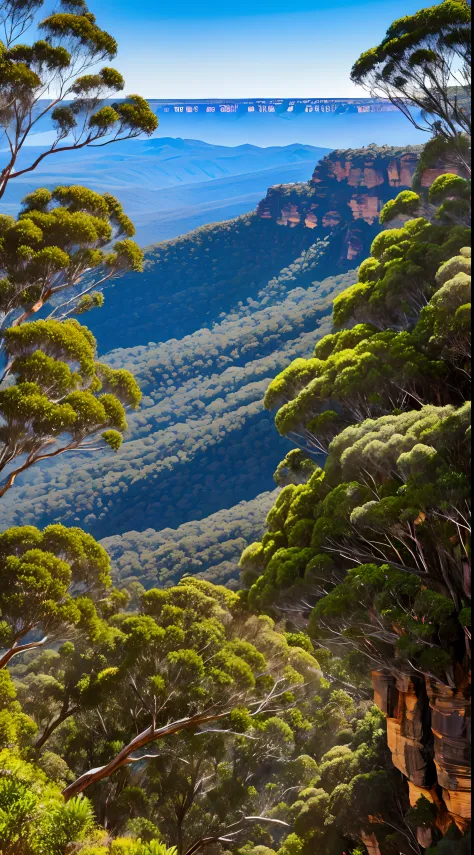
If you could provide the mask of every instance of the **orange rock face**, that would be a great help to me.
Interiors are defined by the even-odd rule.
[[[379,845],[375,833],[370,834],[361,829],[360,833],[362,841],[366,848],[369,855],[381,855]]]
[[[400,160],[400,184],[397,186],[411,187],[415,170],[416,172],[418,158],[411,155],[402,156]]]
[[[421,183],[422,187],[430,187],[436,178],[445,173],[447,169],[441,168],[429,168],[424,171],[422,176]]]
[[[383,671],[372,671],[372,679],[374,694],[374,702],[385,715],[396,719],[398,711],[398,690],[396,686],[396,682],[394,677],[391,673]]]
[[[390,186],[395,187],[411,187],[414,174],[416,170],[418,158],[412,154],[403,155],[399,160],[392,160],[387,167],[387,173]]]
[[[426,762],[423,756],[423,743],[411,737],[407,737],[403,732],[403,724],[393,719],[387,719],[387,743],[392,755],[392,759],[393,765],[407,777],[419,786],[422,786],[426,781]]]
[[[349,174],[347,180],[347,184],[351,187],[357,187],[363,184],[363,169],[360,167],[355,167],[350,169]]]
[[[452,688],[433,679],[424,679],[419,675],[394,675],[387,672],[373,672],[374,701],[387,717],[387,742],[392,755],[393,764],[405,775],[409,782],[410,802],[413,806],[422,795],[437,806],[437,826],[444,833],[454,821],[462,832],[466,829],[471,818],[470,725],[470,702],[468,696],[467,678],[461,673],[457,675],[458,686]],[[423,847],[430,845],[425,829],[420,829],[419,842]]]
[[[338,182],[345,181],[348,179],[351,171],[351,162],[346,160],[343,164],[339,159],[334,164],[332,168],[332,173]],[[318,181],[317,174],[317,169],[314,175],[312,180]]]
[[[425,699],[423,681],[416,677],[400,676],[395,678],[396,704],[392,709],[393,716],[387,716],[387,740],[392,756],[393,764],[410,780],[418,786],[423,787],[430,783],[429,777],[430,773],[426,754],[424,748],[423,719],[423,703]]]
[[[353,217],[355,219],[364,219],[367,223],[372,224],[377,220],[382,206],[381,202],[377,196],[359,195],[352,197],[348,204],[352,211]]]
[[[283,208],[282,208],[280,216],[276,221],[278,225],[281,225],[293,227],[300,223],[301,219],[300,211],[296,205],[290,204]]]
[[[332,166],[331,170],[334,177],[338,182],[347,182],[349,186],[353,187],[364,186],[371,188],[384,183],[385,178],[382,172],[375,170],[369,161],[362,166],[354,166],[350,160],[343,161],[337,160]],[[313,181],[319,179],[313,176]]]
[[[331,237],[331,250],[336,272],[347,268],[349,261],[353,267],[368,256],[373,239],[380,230],[379,215],[385,203],[396,196],[401,189],[411,187],[419,158],[419,147],[398,148],[369,146],[358,150],[336,151],[319,161],[310,181],[304,184],[277,185],[268,189],[266,197],[257,206],[256,214],[259,219],[273,221],[280,227],[294,230],[298,240],[301,231],[301,243]],[[428,170],[423,178],[423,185],[427,186],[438,175],[446,171],[457,171],[451,164],[445,164],[440,169]],[[304,230],[309,230],[315,235],[305,239]]]
[[[471,762],[470,758],[471,738],[471,712],[470,701],[467,695],[467,686],[452,688],[432,680],[427,680],[427,690],[431,712],[431,726],[434,737],[434,761],[436,766],[438,783],[443,790],[443,798],[451,814],[463,824],[471,819]]]
[[[449,155],[448,156],[439,161],[436,167],[426,169],[423,173],[421,181],[421,186],[425,188],[430,186],[437,177],[448,172],[458,175],[465,178],[469,178],[470,176],[467,168],[463,168],[457,161],[453,161]]]
[[[370,167],[365,167],[363,174],[363,183],[366,187],[370,189],[374,187],[378,186],[384,183],[385,179],[384,175],[380,172]]]
[[[349,242],[347,249],[346,258],[350,261],[356,259],[361,253],[358,243]]]
[[[305,184],[277,185],[269,189],[266,196],[257,207],[257,216],[263,220],[272,220],[280,227],[294,229],[308,229],[315,232],[315,240],[326,237],[328,233],[337,234],[336,241],[339,245],[337,267],[347,267],[348,262],[358,263],[368,254],[371,242],[380,228],[378,221],[380,211],[387,200],[395,196],[399,187],[410,186],[419,153],[411,150],[367,147],[356,151],[350,150],[335,153],[326,157],[318,163],[311,180]],[[353,223],[364,224],[367,228],[353,230]]]
[[[389,159],[383,155],[383,150],[379,150],[380,156],[375,156],[370,150],[364,158],[362,149],[360,158],[355,163],[351,158],[331,160],[327,169],[328,177],[336,180],[337,183],[345,182],[351,187],[365,187],[369,189],[380,186],[386,183],[392,187],[411,186],[418,159],[418,154],[410,152],[404,153],[397,157]],[[320,183],[325,180],[322,176],[324,166],[318,164],[312,178],[312,184]],[[349,156],[354,153],[348,152]]]
[[[338,225],[341,221],[341,216],[337,210],[332,210],[323,215],[322,220],[322,226],[325,228],[332,228]]]

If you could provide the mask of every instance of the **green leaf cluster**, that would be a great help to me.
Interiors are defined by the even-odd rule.
[[[57,9],[38,22],[35,17],[43,5],[43,0],[8,0],[2,13],[5,42],[0,42],[0,85],[2,92],[2,104],[0,108],[0,125],[12,142],[0,180],[0,198],[13,177],[32,171],[45,158],[64,150],[77,149],[92,145],[103,145],[119,140],[134,138],[142,134],[151,135],[157,128],[158,120],[147,101],[139,95],[133,94],[112,106],[109,101],[125,88],[123,77],[117,70],[108,66],[100,67],[100,63],[114,59],[119,46],[113,36],[101,28],[83,0],[62,0]],[[39,156],[20,169],[16,168],[17,160],[29,134],[34,131],[36,123],[46,114],[51,115],[55,136]],[[19,42],[33,26],[40,37],[30,44]],[[44,95],[53,90],[56,95],[44,105]],[[35,110],[38,99],[43,99],[40,110]]]
[[[470,134],[470,83],[469,66],[471,54],[470,26],[471,8],[467,0],[444,0],[439,4],[421,9],[412,15],[405,16],[392,23],[380,44],[362,53],[352,68],[351,80],[369,90],[371,94],[389,98],[417,128],[436,135],[442,140],[459,144],[463,134]],[[455,62],[460,68],[460,74],[453,87],[451,71]],[[421,118],[416,118],[412,112],[414,105],[421,110]]]
[[[426,218],[409,219],[401,228],[383,230],[373,241],[371,258],[361,264],[358,283],[335,298],[334,323],[340,329],[319,341],[313,358],[295,360],[269,385],[265,401],[268,409],[280,405],[275,421],[279,432],[292,438],[299,447],[280,466],[285,474],[291,461],[314,460],[298,478],[288,479],[267,519],[267,534],[243,553],[241,565],[246,600],[252,609],[296,616],[287,622],[290,633],[305,624],[317,644],[330,646],[354,676],[367,667],[396,668],[398,662],[452,686],[456,667],[464,668],[465,618],[469,586],[466,575],[470,552],[468,527],[470,412],[468,377],[470,370],[470,253],[467,228],[456,223],[440,225],[439,211],[434,211],[432,223]],[[451,173],[437,177],[428,194],[432,202],[467,198],[468,182]],[[382,219],[416,211],[421,198],[403,193],[385,209]],[[323,450],[327,458],[323,470],[315,466]]]
[[[56,187],[52,192],[45,188],[40,188],[25,196],[19,218],[3,216],[0,223],[0,307],[4,320],[4,325],[21,323],[36,313],[54,297],[56,304],[52,314],[77,312],[82,313],[103,303],[102,293],[93,290],[97,283],[102,289],[105,282],[131,270],[139,272],[143,269],[143,251],[130,239],[134,234],[134,226],[126,215],[117,199],[108,193],[100,194],[78,185]]]
[[[126,428],[125,407],[137,408],[142,395],[132,375],[124,369],[112,369],[107,365],[96,362],[96,342],[89,330],[73,318],[63,322],[52,319],[31,322],[9,328],[3,336],[10,383],[0,391],[0,412],[2,419],[0,430],[0,470],[4,472],[2,494],[14,484],[16,476],[38,462],[81,447],[94,447],[101,434],[103,443],[118,451]]]

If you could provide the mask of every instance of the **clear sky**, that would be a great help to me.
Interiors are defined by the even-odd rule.
[[[350,68],[361,52],[379,42],[394,19],[414,12],[426,4],[419,0],[240,0],[236,2],[207,0],[89,0],[90,9],[96,14],[98,24],[113,34],[119,42],[119,54],[114,64],[126,77],[126,94],[137,92],[145,96],[158,98],[205,97],[339,97],[365,93],[352,86],[349,77]]]

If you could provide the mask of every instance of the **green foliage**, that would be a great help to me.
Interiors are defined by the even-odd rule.
[[[458,830],[453,822],[444,837],[435,845],[430,847],[426,850],[429,855],[455,855],[456,852],[460,855],[468,855],[471,850],[471,832],[469,831],[465,834]]]
[[[470,140],[468,135],[462,135],[458,136],[454,140],[438,135],[434,135],[423,147],[413,179],[412,185],[414,190],[418,192],[422,191],[422,178],[425,171],[431,168],[439,168],[440,164],[445,164],[444,168],[448,169],[452,160],[456,160],[460,159],[462,164],[467,164],[470,156]]]
[[[390,801],[387,797],[387,787],[391,787],[392,795],[405,805],[407,801],[399,778],[385,772],[386,752],[384,717],[374,708],[360,718],[350,745],[336,746],[323,753],[312,781],[309,786],[302,782],[295,795],[279,805],[278,816],[290,822],[291,830],[281,841],[278,855],[308,855],[316,851],[329,855],[352,848],[361,841],[362,830],[375,834],[381,844],[384,832],[379,821],[380,812],[392,823],[392,827],[403,833],[403,822],[390,807]],[[366,779],[383,785],[380,792],[371,793],[369,799],[364,789]],[[384,798],[385,804],[381,812],[380,806]],[[331,718],[331,714],[326,710],[326,718]]]
[[[432,827],[437,817],[437,812],[436,805],[429,801],[425,796],[421,796],[417,801],[415,805],[410,808],[406,815],[407,821],[415,828],[421,827],[424,828],[428,828]]]
[[[17,699],[16,689],[7,670],[1,670],[0,675],[0,749],[7,749],[18,747],[23,748],[35,734],[36,730],[35,722],[25,712]]]
[[[0,845],[3,852],[13,851],[19,855],[64,855],[72,846],[85,843],[94,836],[95,824],[92,807],[87,799],[79,798],[73,799],[65,804],[62,798],[59,788],[51,783],[40,769],[20,758],[15,752],[5,749],[0,754],[1,773],[0,778]]]
[[[369,90],[372,96],[388,97],[415,126],[432,134],[437,133],[441,139],[457,141],[463,133],[470,134],[470,110],[469,106],[470,90],[470,29],[471,9],[466,0],[444,0],[440,4],[421,9],[414,14],[394,21],[388,29],[385,37],[379,45],[364,52],[352,67],[351,80]],[[462,85],[453,88],[451,72],[454,62],[460,65],[459,79]],[[410,110],[414,105],[422,110],[420,119],[415,118]]]
[[[469,393],[461,375],[469,372],[470,320],[470,258],[463,244],[468,232],[460,225],[435,225],[422,218],[407,221],[402,228],[382,231],[373,242],[371,268],[361,265],[361,281],[338,296],[333,304],[335,325],[357,322],[352,328],[328,335],[317,344],[314,358],[294,360],[268,387],[264,403],[268,409],[282,403],[276,417],[276,425],[279,432],[294,439],[302,450],[291,454],[326,452],[331,441],[347,423],[390,413],[418,402],[458,403],[458,386],[463,396]]]
[[[455,174],[450,173],[446,173],[437,177],[430,187],[428,194],[429,201],[435,204],[452,197],[456,198],[469,199],[471,190],[469,181]]]
[[[109,559],[100,546],[78,529],[20,527],[0,534],[2,667],[25,650],[37,650],[0,675],[0,849],[20,855],[178,855],[231,838],[242,855],[332,855],[359,851],[366,834],[374,835],[384,855],[406,849],[407,829],[433,826],[433,807],[422,799],[411,811],[400,776],[389,765],[383,715],[359,700],[367,667],[415,671],[452,688],[465,665],[468,542],[466,533],[468,408],[467,395],[469,274],[467,182],[451,173],[434,182],[428,201],[441,204],[431,221],[420,216],[377,236],[357,282],[334,302],[335,331],[319,342],[311,359],[297,359],[270,384],[265,405],[278,407],[277,428],[301,444],[278,467],[275,480],[283,488],[267,519],[268,533],[245,550],[240,566],[247,591],[239,593],[191,577],[160,589],[110,590]],[[11,325],[4,335],[8,383],[0,394],[2,463],[8,472],[3,492],[32,464],[70,449],[95,447],[98,435],[111,450],[118,450],[126,427],[124,406],[137,407],[141,394],[131,374],[97,362],[93,335],[66,316],[87,311],[103,301],[96,281],[142,267],[142,252],[131,240],[134,229],[114,197],[75,186],[29,193],[18,218],[0,218],[0,307]],[[113,105],[103,99],[124,87],[121,75],[109,66],[90,73],[90,67],[116,54],[116,42],[99,28],[82,0],[67,0],[39,26],[46,38],[30,46],[1,45],[0,84],[10,93],[0,110],[0,119],[18,141],[40,89],[66,79],[53,114],[58,139],[46,156],[72,136],[75,146],[154,132],[156,121],[145,100],[136,95]],[[433,80],[422,106],[461,154],[466,115],[457,103],[446,108],[445,67],[455,54],[465,62],[467,6],[459,0],[448,1],[393,24],[384,43],[356,63],[353,78],[366,83],[371,74],[405,110],[412,81]],[[408,190],[383,208],[380,221],[417,214],[422,197]],[[8,10],[24,30],[42,2],[9,0]],[[70,287],[70,295],[46,320],[24,323],[54,295]],[[20,144],[12,146],[0,193],[13,173]],[[290,187],[275,194],[278,201],[316,192]],[[237,253],[234,280],[245,275],[245,260]],[[312,459],[323,452],[327,458],[324,471]]]
[[[98,26],[95,16],[89,12],[85,3],[78,0],[64,0],[55,11],[40,22],[37,31],[40,38],[31,44],[19,44],[18,40],[37,24],[34,18],[43,5],[42,0],[25,3],[17,0],[8,0],[2,13],[5,29],[5,44],[1,44],[0,69],[0,84],[2,91],[2,106],[0,110],[0,124],[13,142],[2,173],[0,197],[12,178],[34,169],[44,158],[66,149],[108,143],[154,133],[159,122],[143,97],[134,94],[112,106],[105,103],[124,88],[124,81],[118,70],[105,66],[90,74],[89,69],[116,56],[118,47],[114,38]],[[44,113],[51,115],[55,136],[38,158],[17,169],[17,159],[28,136]],[[34,107],[38,100],[52,90],[56,94],[35,116]],[[33,201],[41,208],[41,197],[36,190]]]
[[[63,639],[71,630],[89,633],[93,639],[100,636],[101,625],[94,603],[101,601],[110,585],[110,562],[107,554],[91,536],[76,528],[68,529],[61,525],[51,525],[42,532],[32,526],[12,528],[0,535],[0,561],[3,581],[0,593],[1,643],[6,650],[0,660],[3,668],[17,653],[44,645],[47,640]],[[31,632],[34,639],[25,644],[24,640]]]
[[[303,851],[303,842],[301,838],[292,832],[285,840],[283,844],[278,851],[278,855],[300,855]]]
[[[239,596],[225,589],[188,577],[177,586],[164,590],[153,589],[143,594],[141,608],[139,614],[121,613],[111,616],[110,623],[114,630],[107,653],[107,668],[98,672],[98,661],[89,655],[90,676],[81,677],[73,694],[73,700],[79,690],[81,706],[99,704],[102,727],[115,734],[114,745],[107,750],[117,756],[118,768],[127,763],[127,755],[135,749],[130,723],[130,710],[134,710],[133,719],[146,744],[187,728],[192,732],[202,723],[218,721],[227,716],[238,732],[247,733],[255,715],[265,743],[279,741],[285,746],[293,746],[293,731],[284,719],[264,714],[276,690],[282,712],[293,707],[298,697],[304,705],[306,696],[314,695],[320,676],[318,662],[309,652],[289,645],[283,633],[276,631],[269,624],[242,611]],[[85,789],[80,778],[65,789],[68,796]],[[100,766],[90,773],[85,785],[94,781]],[[98,734],[97,751],[103,750],[103,735]],[[88,667],[83,657],[75,669]],[[116,751],[129,743],[125,753]],[[151,709],[155,711],[151,728]]]
[[[10,378],[16,381],[0,391],[0,411],[3,421],[0,431],[0,472],[8,467],[1,490],[1,495],[12,486],[18,474],[30,468],[38,462],[81,447],[94,447],[100,434],[105,444],[116,451],[120,447],[123,432],[127,426],[124,407],[138,407],[142,393],[132,375],[124,369],[115,370],[95,361],[95,339],[86,327],[81,326],[75,319],[62,322],[55,320],[36,321],[10,328],[3,334]]]
[[[357,680],[368,664],[390,669],[402,662],[452,686],[455,667],[464,667],[465,563],[470,549],[464,514],[469,502],[468,445],[470,434],[470,403],[462,403],[469,394],[470,294],[470,257],[465,226],[439,223],[439,210],[432,222],[422,217],[408,220],[401,228],[383,230],[372,243],[372,258],[360,266],[360,282],[343,292],[334,302],[335,325],[351,324],[319,341],[313,358],[295,360],[268,386],[266,407],[281,405],[275,420],[279,432],[293,438],[303,453],[326,450],[325,470],[315,470],[306,483],[284,487],[267,519],[268,533],[251,551],[258,559],[252,574],[242,580],[249,586],[247,601],[252,608],[294,614],[297,627],[307,625],[314,642],[348,652],[341,664]],[[431,202],[468,195],[468,183],[452,173],[439,177],[430,191]],[[402,195],[385,209],[383,221],[401,213],[415,214],[420,201],[416,194]],[[275,549],[264,548],[268,538],[279,539]],[[326,426],[333,420],[334,434],[328,441]]]
[[[56,304],[52,314],[64,317],[74,312],[80,314],[104,303],[102,292],[93,290],[98,284],[102,289],[106,282],[128,271],[140,272],[143,268],[143,252],[131,239],[135,229],[116,198],[107,193],[102,195],[79,185],[56,187],[52,192],[42,187],[24,197],[21,211],[16,221],[12,218],[2,225],[0,241],[0,308],[6,325],[22,323],[43,307],[54,295]]]
[[[454,643],[458,634],[454,619],[455,611],[452,599],[424,588],[422,580],[408,574],[391,569],[386,565],[379,566],[372,564],[349,570],[343,583],[336,586],[333,591],[316,604],[310,624],[319,634],[325,627],[330,633],[333,626],[368,654],[370,649],[383,660],[389,656],[388,651],[393,644],[395,655],[410,662],[419,661],[420,669],[437,678],[443,678],[451,666],[450,644]],[[377,614],[379,631],[374,642],[371,626],[373,613]],[[440,639],[449,650],[442,650],[437,646]]]
[[[315,462],[309,456],[297,449],[290,451],[279,465],[274,474],[275,483],[279,486],[286,486],[289,484],[298,484],[305,483],[317,467]]]
[[[387,223],[400,216],[405,216],[412,217],[417,211],[420,204],[420,196],[416,193],[412,191],[404,190],[393,200],[389,200],[384,206],[381,211],[379,219],[381,224]]]

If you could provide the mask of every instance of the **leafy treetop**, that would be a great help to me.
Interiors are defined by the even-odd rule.
[[[42,309],[54,297],[56,304],[50,316],[64,317],[73,312],[81,313],[101,302],[101,294],[94,290],[102,287],[108,280],[130,270],[140,272],[143,268],[143,251],[130,239],[134,234],[134,227],[116,198],[107,193],[101,195],[83,186],[57,186],[52,192],[45,188],[38,188],[23,199],[22,209],[17,219],[4,215],[0,218],[0,312],[3,317],[3,326],[17,326]]]
[[[256,618],[241,608],[239,596],[223,588],[187,577],[178,586],[163,590],[153,589],[143,594],[140,614],[120,613],[109,620],[118,631],[114,655],[110,655],[110,678],[117,686],[111,701],[101,707],[103,725],[114,735],[114,745],[119,748],[101,766],[86,770],[64,790],[66,799],[76,795],[94,782],[107,778],[121,768],[139,760],[143,746],[182,731],[201,731],[207,725],[227,721],[230,728],[245,732],[254,718],[267,717],[294,705],[296,697],[303,698],[318,685],[320,675],[319,664],[308,651],[290,644],[268,618]]]
[[[8,376],[10,383],[0,391],[0,470],[5,474],[0,489],[1,496],[12,486],[17,476],[39,462],[79,448],[94,449],[104,443],[116,451],[121,445],[123,432],[127,426],[124,407],[137,407],[140,401],[141,393],[132,375],[124,369],[112,369],[107,365],[95,361],[96,345],[93,335],[74,318],[63,322],[52,320],[30,322],[7,330],[4,335],[7,364],[4,376]]]
[[[117,55],[117,44],[114,38],[99,27],[84,1],[61,0],[57,10],[38,23],[41,38],[31,44],[24,44],[19,41],[34,23],[44,0],[8,0],[2,4],[1,17],[5,41],[0,43],[0,85],[2,92],[0,123],[8,142],[8,152],[0,176],[0,199],[9,181],[35,169],[44,158],[59,152],[133,138],[143,133],[151,135],[159,122],[146,100],[137,94],[117,103],[108,101],[124,88],[124,81],[119,72],[107,65],[96,71],[89,71],[105,60],[111,60]],[[27,166],[16,169],[17,160],[28,136],[43,117],[50,114],[56,134],[53,142]],[[48,97],[51,90],[57,94],[52,98]]]
[[[398,19],[388,29],[385,37],[379,45],[363,53],[352,68],[351,79],[367,88],[373,96],[389,98],[417,128],[457,143],[462,134],[470,134],[470,73],[471,39],[470,29],[471,11],[470,4],[465,0],[444,0],[437,5],[421,9],[413,15]],[[413,107],[421,109],[421,118],[413,111]],[[463,165],[468,166],[468,161],[462,156]]]
[[[0,659],[0,667],[4,668],[14,656],[63,638],[71,631],[86,632],[97,638],[100,633],[100,622],[95,606],[105,595],[111,584],[109,557],[103,548],[89,535],[77,528],[67,528],[61,525],[52,525],[41,531],[31,526],[11,528],[0,535],[0,562],[2,569],[2,589],[0,594],[1,644],[6,649]]]

